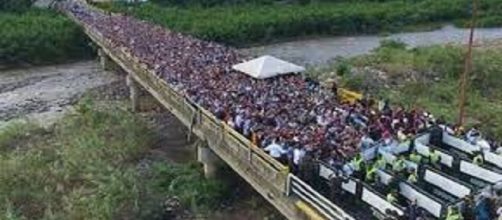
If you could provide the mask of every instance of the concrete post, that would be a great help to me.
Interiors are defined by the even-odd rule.
[[[114,63],[113,62],[103,50],[104,49],[100,49],[102,48],[98,49],[98,54],[100,63],[102,67],[105,71],[108,71],[113,70]]]
[[[202,163],[203,165],[204,174],[206,178],[215,178],[221,165],[221,159],[206,145],[199,144],[197,147],[197,153],[198,161]]]
[[[130,97],[132,108],[133,111],[136,112],[139,110],[139,95],[140,89],[137,83],[134,79],[129,73],[126,77],[126,83],[129,88]]]

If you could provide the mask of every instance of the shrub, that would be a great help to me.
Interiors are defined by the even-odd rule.
[[[345,60],[340,60],[337,62],[336,73],[339,76],[345,76],[351,73],[351,67],[349,63]]]
[[[21,12],[26,10],[31,6],[34,1],[35,0],[3,0],[1,1],[0,2],[0,13],[3,12]]]
[[[163,163],[157,163],[152,166],[153,167],[152,171],[155,181],[152,187],[162,194],[172,195],[178,197],[183,205],[198,210],[208,210],[216,207],[226,194],[225,185],[221,180],[213,179],[205,179],[198,166],[194,164],[188,166],[184,165],[171,165]]]
[[[151,162],[151,158],[143,159],[158,138],[139,117],[118,107],[106,106],[107,110],[99,109],[88,99],[78,105],[78,111],[65,117],[52,130],[45,130],[29,123],[21,124],[13,124],[0,128],[0,201],[0,219],[162,219],[162,204],[167,195],[176,195],[187,207],[204,208],[215,207],[226,191],[225,185],[216,180],[206,180],[201,173],[199,165],[170,165],[164,162]],[[146,164],[152,166],[137,166]]]
[[[10,65],[23,63],[34,64],[56,63],[74,59],[79,59],[89,57],[91,52],[87,42],[86,37],[77,25],[73,24],[70,20],[54,12],[43,10],[32,10],[19,14],[0,14],[0,65]]]
[[[235,45],[268,41],[275,41],[279,39],[306,35],[372,33],[386,31],[398,31],[411,25],[444,22],[470,17],[469,5],[471,0],[434,0],[400,1],[313,1],[307,4],[302,4],[298,1],[292,1],[297,4],[272,4],[256,3],[256,1],[246,1],[246,4],[238,4],[226,5],[220,2],[234,2],[232,1],[220,1],[211,8],[193,6],[201,3],[196,0],[192,0],[200,3],[188,3],[192,1],[182,1],[185,7],[175,7],[179,3],[172,3],[164,8],[152,3],[141,4],[134,7],[127,7],[122,4],[106,5],[105,7],[114,11],[125,11],[142,19],[148,20],[165,26],[173,30],[191,34],[203,39],[223,42]],[[498,15],[489,6],[481,10],[480,17],[490,17]],[[484,4],[494,7],[498,4],[496,0]]]
[[[403,42],[398,40],[386,39],[387,40],[382,40],[380,43],[380,48],[384,48],[401,49],[406,49],[407,45],[407,44]]]

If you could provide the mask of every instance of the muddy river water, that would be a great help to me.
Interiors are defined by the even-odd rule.
[[[378,35],[329,37],[304,40],[293,41],[243,49],[241,51],[246,54],[259,55],[269,54],[301,65],[317,65],[324,64],[332,60],[338,56],[349,57],[368,53],[373,49],[379,46],[381,40],[388,39],[399,40],[406,43],[411,47],[424,46],[437,44],[458,43],[467,43],[469,35],[469,29],[463,29],[448,25],[440,29],[434,31],[392,34],[388,36],[376,36]],[[475,40],[478,41],[490,40],[502,38],[502,28],[478,28],[475,32]]]

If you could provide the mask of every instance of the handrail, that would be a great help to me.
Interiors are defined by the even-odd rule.
[[[320,194],[310,186],[294,175],[289,173],[288,178],[288,195],[291,194],[297,195],[299,197],[308,204],[313,207],[325,217],[331,220],[354,220],[354,218]]]

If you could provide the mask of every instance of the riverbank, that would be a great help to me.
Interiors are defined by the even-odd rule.
[[[393,34],[385,36],[374,35],[352,36],[328,37],[299,40],[242,49],[240,51],[245,54],[252,56],[267,54],[275,56],[301,65],[316,67],[328,64],[338,57],[344,57],[348,58],[369,53],[380,45],[381,40],[396,40],[406,43],[410,48],[424,46],[428,46],[438,44],[464,44],[468,42],[469,30],[467,29],[457,28],[451,25],[447,25],[439,29],[432,31],[401,33]],[[477,44],[487,41],[491,41],[497,39],[502,39],[502,28],[477,28],[475,32],[475,37]]]
[[[15,118],[27,118],[32,121],[40,121],[42,126],[46,123],[51,124],[70,110],[87,91],[103,87],[107,87],[123,80],[119,75],[103,71],[95,61],[85,61],[74,63],[59,65],[7,70],[0,71],[0,124]],[[112,94],[117,97],[120,94]]]

